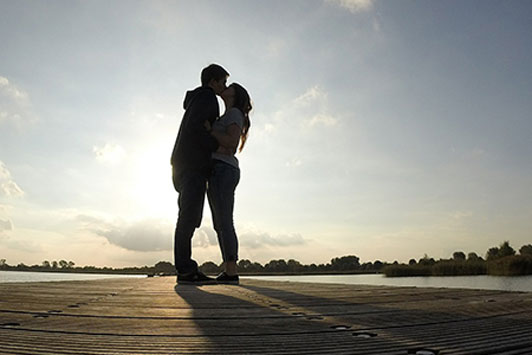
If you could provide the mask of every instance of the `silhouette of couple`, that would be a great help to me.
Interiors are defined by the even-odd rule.
[[[228,73],[223,67],[212,63],[201,71],[201,86],[186,93],[184,101],[185,112],[181,122],[171,159],[173,183],[178,195],[178,204],[179,210],[174,242],[174,256],[178,284],[207,284],[212,283],[239,284],[239,279],[237,271],[238,241],[233,222],[234,194],[240,178],[239,164],[235,154],[240,142],[240,152],[246,141],[250,126],[249,113],[252,108],[249,95],[243,87],[235,82],[227,86]],[[191,241],[195,230],[201,223],[205,197],[206,192],[224,263],[224,271],[214,279],[203,274],[191,256]],[[218,101],[216,95],[220,96],[225,104],[225,113],[220,117]]]

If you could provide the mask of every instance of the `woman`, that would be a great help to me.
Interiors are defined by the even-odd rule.
[[[240,141],[239,152],[244,148],[250,126],[249,112],[252,108],[249,95],[241,85],[234,83],[221,93],[226,109],[225,113],[213,124],[211,133],[218,141],[221,147],[212,155],[213,161],[213,169],[208,185],[207,195],[213,218],[214,229],[216,230],[224,262],[224,270],[217,278],[218,283],[233,284],[239,284],[239,277],[237,271],[238,249],[238,241],[233,222],[233,214],[235,190],[240,178],[240,173],[238,161],[235,154]]]

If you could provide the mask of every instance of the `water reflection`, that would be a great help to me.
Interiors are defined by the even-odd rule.
[[[0,271],[0,283],[15,282],[32,282],[55,281],[63,281],[86,280],[127,277],[147,277],[144,275],[134,275],[112,274],[96,274],[82,273],[38,272],[5,271]]]
[[[433,287],[456,288],[484,289],[489,290],[515,291],[532,292],[532,275],[508,277],[500,276],[489,276],[485,275],[471,276],[435,277],[406,277],[388,278],[383,275],[377,274],[369,275],[300,275],[278,276],[248,276],[250,278],[266,280],[283,281],[325,283],[360,284],[372,285],[395,286]]]

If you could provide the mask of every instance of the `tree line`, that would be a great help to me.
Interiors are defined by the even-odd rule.
[[[41,264],[29,265],[22,263],[15,265],[9,265],[5,259],[0,259],[0,270],[7,271],[24,271],[47,272],[59,272],[82,273],[110,273],[133,274],[146,274],[153,273],[154,267],[145,266],[141,267],[135,267],[117,268],[107,267],[85,266],[82,267],[78,266],[72,261],[61,260],[57,261],[52,261],[44,260]]]
[[[519,249],[519,253],[512,247],[507,240],[496,247],[489,248],[486,254],[485,259],[473,252],[466,254],[461,251],[454,252],[451,259],[441,259],[437,261],[433,258],[431,258],[426,255],[417,261],[415,259],[411,259],[408,264],[396,264],[385,267],[382,271],[387,277],[410,276],[446,276],[469,275],[490,275],[507,276],[528,275],[532,274],[532,244],[524,245]]]
[[[272,260],[263,265],[244,258],[238,262],[239,273],[245,275],[292,274],[327,274],[350,273],[383,273],[387,276],[429,276],[474,275],[488,274],[493,275],[521,275],[532,274],[532,244],[521,246],[518,254],[506,240],[497,247],[489,248],[484,258],[473,252],[466,254],[461,251],[454,252],[452,258],[436,260],[426,255],[418,260],[411,258],[407,264],[395,261],[391,263],[379,261],[361,263],[359,257],[354,255],[348,255],[331,259],[330,263],[320,264],[303,264],[294,259],[287,260],[282,259]],[[0,270],[9,271],[37,271],[60,272],[95,273],[141,274],[154,275],[175,275],[175,269],[173,263],[166,261],[160,261],[152,266],[130,267],[121,268],[86,266],[78,266],[72,261],[63,260],[55,261],[44,260],[40,265],[26,265],[22,263],[15,265],[8,265],[5,259],[0,259]],[[223,265],[208,261],[200,265],[200,270],[208,274],[215,274],[221,271]]]
[[[272,260],[263,265],[257,262],[253,262],[247,259],[243,259],[238,262],[238,269],[240,274],[312,274],[335,273],[378,273],[384,267],[391,264],[378,260],[371,262],[360,263],[359,257],[354,255],[349,255],[345,256],[332,258],[329,263],[323,264],[303,264],[292,258],[287,261],[283,259]],[[200,270],[205,273],[214,274],[221,271],[221,266],[210,261],[200,265]]]
[[[242,274],[292,274],[305,273],[309,274],[316,273],[378,273],[384,267],[391,264],[377,260],[373,262],[360,263],[359,257],[354,255],[348,255],[331,259],[330,263],[322,264],[303,264],[296,260],[290,259],[287,261],[283,259],[272,260],[263,265],[257,262],[254,262],[247,259],[243,259],[238,262],[239,272]],[[73,261],[60,260],[58,261],[44,261],[38,265],[26,265],[22,262],[17,265],[11,265],[7,264],[6,259],[0,259],[0,270],[11,271],[37,271],[60,272],[103,273],[116,273],[137,274],[160,275],[171,275],[175,274],[175,269],[173,263],[166,261],[160,261],[152,266],[118,268],[89,266],[78,267]],[[222,264],[218,265],[211,261],[208,261],[199,266],[201,271],[210,274],[214,274],[222,271]]]

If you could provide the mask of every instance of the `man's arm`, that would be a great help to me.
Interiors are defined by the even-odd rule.
[[[202,93],[198,93],[199,97],[196,98],[189,109],[190,113],[189,120],[186,128],[189,132],[198,137],[198,144],[213,152],[217,150],[219,145],[218,141],[208,132],[204,124],[206,120],[209,121],[214,121],[219,114],[218,103],[214,94],[207,92]]]

